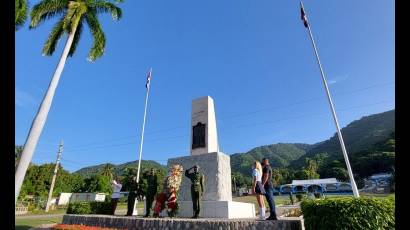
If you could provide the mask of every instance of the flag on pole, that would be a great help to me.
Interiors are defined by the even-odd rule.
[[[307,17],[304,10],[302,3],[301,4],[301,18],[305,27],[307,28],[308,26],[308,22]]]
[[[147,81],[145,87],[146,85],[147,90],[149,88],[152,75],[152,68],[151,68],[148,73],[147,77]]]

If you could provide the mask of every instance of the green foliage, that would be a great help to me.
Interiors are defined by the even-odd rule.
[[[307,199],[302,202],[301,206],[304,217],[304,223],[307,230],[315,229],[316,230],[322,230],[332,229],[336,230],[343,229],[395,229],[395,202],[394,198],[379,199],[377,198],[350,198],[330,198],[313,200]]]
[[[98,192],[111,194],[112,192],[111,182],[109,177],[100,175],[95,175],[91,177],[84,179],[84,187],[82,188],[82,192]]]
[[[317,173],[318,168],[318,164],[315,160],[307,158],[306,161],[306,167],[304,169],[306,176],[307,174],[307,179],[317,179],[321,176]]]
[[[251,175],[251,170],[253,162],[256,160],[260,161],[264,158],[268,158],[272,168],[287,167],[290,163],[290,162],[299,158],[306,153],[306,149],[308,149],[310,145],[302,144],[286,144],[280,143],[278,144],[268,145],[255,148],[246,153],[239,153],[231,155],[231,163],[232,171],[241,173],[241,174],[246,176]]]
[[[387,139],[394,139],[395,121],[395,110],[391,110],[385,112],[364,117],[349,124],[341,130],[347,150],[349,157],[361,151],[364,151]],[[329,162],[342,158],[342,154],[339,141],[337,134],[334,134],[334,136],[327,140],[313,145],[304,156],[291,163],[291,165],[295,170],[303,166],[305,162],[305,158],[311,158],[319,153],[327,153],[328,157],[326,161]],[[394,148],[394,144],[389,146]],[[389,153],[393,151],[385,151]]]
[[[96,202],[96,201],[88,203],[90,204],[91,213],[89,214],[111,214],[113,206],[112,205],[110,199],[105,200],[107,201],[101,202]]]
[[[17,167],[20,160],[23,149],[23,146],[19,146],[15,145],[15,170],[17,170]]]
[[[351,153],[349,157],[355,177],[359,181],[376,173],[386,172],[391,172],[395,164],[395,145],[394,132],[392,132],[387,139],[376,143],[369,147],[365,150],[358,152]],[[334,177],[342,181],[348,181],[348,174],[344,162],[344,160],[341,156],[339,159],[328,162],[322,166],[319,170],[320,174],[324,177]]]
[[[67,210],[67,214],[111,214],[112,206],[110,199],[105,200],[107,201],[101,202],[94,201],[92,202],[73,202],[69,204]]]
[[[91,209],[90,202],[70,202],[67,209],[67,214],[89,214],[91,213]]]
[[[100,173],[101,175],[109,178],[109,182],[110,181],[114,178],[114,169],[112,164],[107,163],[101,170]]]
[[[24,24],[27,19],[28,13],[28,4],[27,0],[15,0],[15,30],[18,30]]]
[[[27,195],[33,195],[37,197],[41,197],[46,198],[50,189],[53,173],[55,168],[55,164],[45,164],[41,165],[29,165],[21,190],[19,198],[23,198]],[[77,184],[81,183],[82,178],[77,175],[72,175],[67,171],[63,169],[60,164],[57,175],[55,185],[53,191],[53,195],[54,197],[58,196],[61,192],[75,192],[74,189]]]
[[[70,34],[75,31],[73,42],[70,48],[69,55],[72,56],[75,51],[81,36],[83,24],[86,23],[90,29],[93,36],[93,44],[88,56],[89,61],[94,61],[103,55],[105,47],[105,36],[99,21],[97,15],[103,13],[108,13],[112,15],[113,20],[119,20],[122,15],[122,10],[115,5],[122,1],[113,2],[109,0],[91,0],[87,1],[79,0],[62,0],[58,1],[50,0],[42,0],[34,6],[31,12],[31,16],[30,29],[35,28],[40,24],[45,21],[56,16],[60,16],[60,18],[53,28],[43,48],[43,55],[51,55],[54,53],[56,45],[59,40],[64,33]]]
[[[86,178],[100,173],[102,169],[107,164],[101,164],[99,165],[86,167],[74,172],[74,174],[78,174]],[[136,170],[138,166],[138,161],[131,161],[133,162],[128,162],[123,164],[115,165],[111,165],[113,168],[113,174],[117,175],[118,176],[123,176],[126,172],[126,168],[131,168],[135,169],[135,176],[136,174]],[[157,171],[161,170],[166,172],[167,170],[166,166],[164,166],[154,161],[150,160],[142,160],[141,163],[141,169],[142,171],[147,170],[151,168],[153,168]]]

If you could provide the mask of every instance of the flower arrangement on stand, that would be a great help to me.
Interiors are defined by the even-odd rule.
[[[154,217],[159,217],[160,212],[167,207],[167,212],[169,217],[174,217],[177,215],[179,206],[177,202],[177,194],[179,190],[182,181],[182,177],[183,167],[180,165],[173,165],[170,169],[168,175],[164,181],[163,191],[157,195],[156,199],[156,203],[154,207]]]

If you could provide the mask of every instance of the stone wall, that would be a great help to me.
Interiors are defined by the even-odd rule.
[[[177,219],[161,218],[157,219],[151,218],[141,218],[117,216],[99,215],[64,215],[63,220],[63,224],[72,224],[103,227],[136,230],[136,229],[157,230],[164,229],[168,230],[177,229],[197,230],[201,229],[230,230],[249,230],[247,229],[255,230],[264,229],[287,230],[302,230],[303,225],[301,220],[288,220],[266,221],[260,221],[253,219],[240,219],[236,220],[218,219]]]

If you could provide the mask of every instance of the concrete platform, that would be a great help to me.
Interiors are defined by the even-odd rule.
[[[230,201],[201,201],[201,211],[199,216],[203,218],[225,218],[230,219],[247,218],[251,218],[255,217],[255,209],[254,204]],[[181,201],[179,203],[180,207],[178,217],[192,217],[193,215],[192,201]]]
[[[260,221],[255,218],[251,219],[225,219],[207,218],[193,219],[171,218],[143,218],[119,216],[99,215],[76,215],[68,214],[63,217],[62,224],[74,224],[81,225],[102,227],[124,229],[135,230],[139,229],[156,230],[165,229],[169,230],[176,229],[198,230],[200,229],[231,230],[235,229],[240,230],[245,230],[250,229],[255,230],[264,229],[287,230],[303,230],[303,219],[290,219],[271,221]]]

